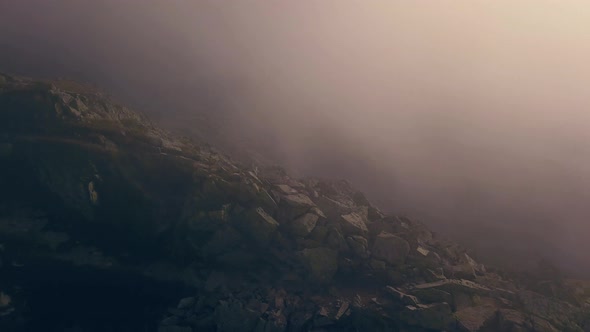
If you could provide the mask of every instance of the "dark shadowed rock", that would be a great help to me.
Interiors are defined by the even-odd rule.
[[[269,215],[261,208],[256,208],[245,213],[243,219],[237,221],[236,227],[243,231],[247,235],[259,243],[264,244],[269,242],[273,234],[278,228],[279,224],[273,217]]]
[[[400,312],[400,319],[411,326],[416,326],[439,331],[443,331],[449,329],[453,321],[451,314],[452,313],[449,304],[445,303],[437,303],[435,304],[423,305],[419,304],[415,306],[406,306],[405,309]]]
[[[366,258],[368,257],[368,243],[367,239],[362,236],[358,235],[353,235],[355,236],[350,236],[346,238],[347,243],[349,247],[357,257]]]
[[[301,254],[302,254],[303,261],[309,273],[310,278],[315,281],[322,283],[326,283],[332,280],[333,277],[338,269],[338,253],[334,250],[326,248],[313,248],[309,249],[304,249]]]
[[[383,232],[378,235],[375,240],[372,250],[372,254],[375,258],[383,260],[393,265],[399,265],[404,263],[407,256],[408,256],[410,249],[409,245],[407,241],[399,237],[392,234]]]

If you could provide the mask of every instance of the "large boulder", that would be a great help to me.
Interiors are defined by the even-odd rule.
[[[317,200],[317,204],[319,208],[323,211],[328,218],[337,218],[338,216],[350,213],[353,211],[353,207],[347,204],[325,196],[320,196]]]
[[[281,206],[279,210],[279,220],[284,221],[289,221],[301,216],[306,213],[310,211],[311,208],[315,206],[312,200],[305,194],[298,193],[296,194],[292,194],[280,196],[280,202]]]
[[[368,231],[366,224],[366,218],[365,218],[357,212],[344,215],[340,216],[340,224],[344,233],[347,235],[367,235]]]
[[[368,256],[367,250],[368,248],[368,243],[367,239],[362,236],[358,235],[354,235],[346,238],[347,243],[349,247],[355,255],[361,258],[367,258]]]
[[[400,265],[404,263],[409,253],[410,249],[409,245],[407,241],[393,234],[382,232],[376,238],[372,250],[372,255],[376,258],[387,262],[393,265]]]
[[[319,216],[315,214],[311,213],[307,213],[302,216],[294,220],[288,224],[289,231],[296,236],[304,237],[310,234],[314,229],[319,218]]]

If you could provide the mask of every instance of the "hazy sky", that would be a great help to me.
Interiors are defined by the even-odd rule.
[[[471,0],[427,1],[344,1],[265,1],[45,0],[1,0],[0,5],[0,70],[39,76],[65,76],[99,84],[123,100],[172,122],[200,128],[203,116],[222,124],[221,132],[237,142],[272,148],[275,156],[299,172],[350,178],[385,208],[424,217],[434,228],[465,237],[476,236],[480,246],[504,246],[504,242],[561,257],[590,271],[586,252],[590,252],[590,167],[590,4],[586,1],[475,1]]]

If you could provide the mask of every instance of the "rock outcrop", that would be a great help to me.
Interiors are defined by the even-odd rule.
[[[487,270],[462,248],[432,233],[423,223],[400,216],[386,216],[347,182],[311,178],[294,179],[279,167],[242,165],[211,149],[174,137],[155,127],[144,117],[93,91],[66,88],[54,82],[41,82],[4,75],[0,81],[0,277],[0,327],[17,331],[31,330],[39,315],[28,304],[42,273],[52,269],[70,275],[82,270],[96,273],[123,273],[134,281],[176,284],[178,302],[164,295],[158,297],[165,307],[151,306],[150,316],[159,318],[151,327],[127,325],[126,330],[193,331],[580,331],[589,330],[587,305],[580,296],[570,298],[541,293]],[[114,330],[100,321],[94,327]],[[79,330],[97,330],[84,325]]]

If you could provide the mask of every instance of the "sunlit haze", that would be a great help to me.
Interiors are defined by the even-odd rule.
[[[149,1],[11,0],[0,2],[0,71],[39,77],[66,77],[93,83],[172,128],[199,130],[206,118],[216,125],[217,140],[254,150],[300,174],[349,179],[384,210],[416,216],[436,230],[456,238],[488,256],[498,253],[534,259],[544,255],[557,260],[566,268],[590,274],[590,204],[590,4],[586,1],[403,1]]]

